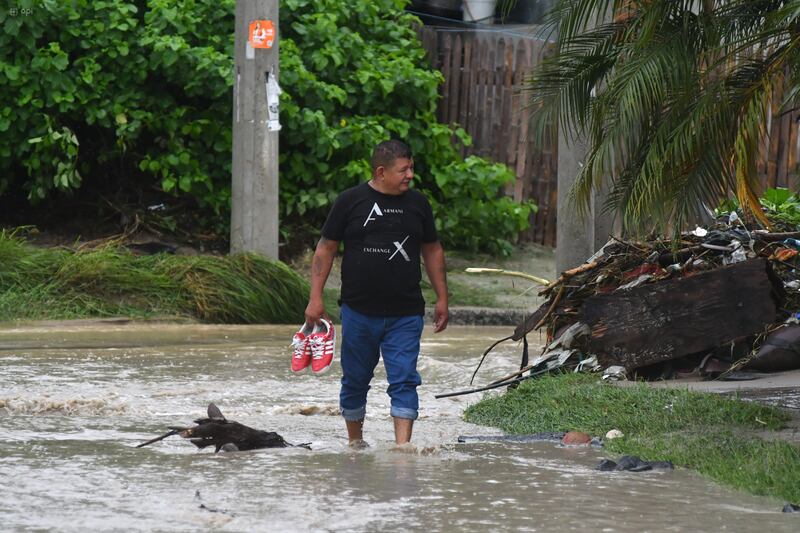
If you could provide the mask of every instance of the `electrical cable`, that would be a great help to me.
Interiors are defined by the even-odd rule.
[[[550,42],[554,42],[556,39],[543,35],[546,29],[549,34],[555,33],[544,26],[539,29],[537,33],[525,33],[517,31],[504,29],[498,29],[495,25],[477,22],[471,22],[439,16],[407,9],[406,12],[429,19],[438,20],[445,22],[458,24],[464,26],[465,28],[436,28],[437,32],[452,31],[462,31],[466,28],[476,31],[492,33],[500,33],[506,35],[511,35],[533,40]]]

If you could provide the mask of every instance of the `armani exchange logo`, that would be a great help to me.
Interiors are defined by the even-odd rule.
[[[376,202],[375,202],[362,227],[366,227],[369,222],[378,219],[375,217],[383,216],[384,213],[391,214],[403,214],[403,209],[393,208],[386,208],[382,211]]]
[[[370,253],[391,254],[388,260],[391,261],[399,254],[405,261],[410,262],[411,260],[409,255],[403,247],[410,236],[406,236],[402,241],[392,241],[395,248],[393,252],[391,248],[371,247],[363,247],[363,253]]]
[[[366,227],[369,222],[375,220],[377,216],[383,216],[383,214],[376,201],[375,202],[362,227]],[[375,215],[375,217],[372,216]]]
[[[401,242],[394,241],[393,243],[396,248],[395,252],[388,258],[390,262],[399,252],[405,260],[405,261],[410,262],[410,258],[407,253],[403,248],[403,246],[410,236],[406,236],[404,240]]]

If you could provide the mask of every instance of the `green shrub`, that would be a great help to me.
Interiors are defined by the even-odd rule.
[[[235,0],[197,0],[97,1],[21,0],[16,11],[0,10],[0,87],[6,103],[0,105],[0,194],[11,187],[23,188],[32,202],[88,187],[116,186],[144,190],[153,185],[170,194],[194,199],[209,221],[224,231],[229,218],[234,14]],[[280,14],[281,96],[280,201],[284,240],[293,236],[293,227],[319,228],[336,193],[369,177],[369,155],[375,143],[391,137],[406,139],[415,153],[419,187],[431,196],[442,238],[449,247],[503,251],[527,223],[533,204],[515,204],[502,195],[503,186],[514,177],[507,168],[478,158],[462,159],[452,141],[471,142],[463,130],[436,123],[435,112],[440,73],[431,69],[414,30],[415,18],[403,11],[407,0],[282,0]]]

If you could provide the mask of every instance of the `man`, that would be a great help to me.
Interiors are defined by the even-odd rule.
[[[340,241],[345,241],[342,268],[341,312],[342,326],[340,408],[346,423],[349,441],[352,446],[363,445],[363,424],[366,411],[366,398],[378,359],[382,355],[387,374],[396,444],[401,445],[410,442],[414,420],[418,417],[418,397],[416,389],[422,382],[416,368],[423,324],[424,304],[420,288],[420,254],[437,298],[434,313],[434,332],[445,330],[448,320],[448,302],[444,251],[438,240],[430,204],[421,193],[409,188],[414,175],[411,149],[401,141],[391,140],[376,145],[372,158],[372,179],[340,193],[329,213],[313,258],[310,299],[305,312],[306,324],[315,324],[326,315],[323,302],[323,289]]]

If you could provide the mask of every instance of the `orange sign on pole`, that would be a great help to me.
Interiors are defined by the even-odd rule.
[[[255,20],[250,22],[249,28],[248,41],[253,48],[270,48],[273,46],[275,39],[275,29],[272,20]]]

